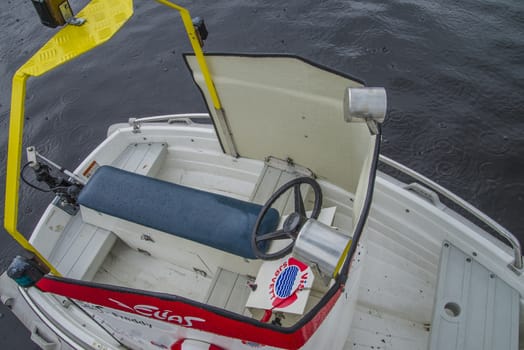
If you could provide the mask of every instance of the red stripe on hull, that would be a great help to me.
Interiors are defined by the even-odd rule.
[[[282,332],[237,319],[231,318],[208,309],[177,300],[168,300],[155,296],[139,293],[135,291],[122,291],[105,286],[78,284],[61,279],[44,277],[38,282],[37,287],[44,292],[48,292],[130,313],[136,314],[183,327],[188,327],[223,336],[285,349],[297,349],[304,345],[326,318],[341,294],[340,288],[314,317],[302,327],[290,333]]]

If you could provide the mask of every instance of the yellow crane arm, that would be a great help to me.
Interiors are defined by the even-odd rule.
[[[79,26],[67,25],[63,28],[42,47],[15,73],[12,84],[12,91],[9,136],[4,219],[4,224],[7,231],[22,247],[36,255],[42,262],[46,264],[54,275],[60,276],[60,274],[17,229],[19,195],[19,178],[21,162],[24,120],[24,104],[27,79],[31,76],[36,77],[44,74],[108,41],[123,25],[133,15],[133,0],[92,0],[87,6],[78,13],[77,17],[85,19],[85,23]],[[156,0],[161,3],[180,12],[183,23],[198,61],[214,104],[216,110],[221,110],[222,106],[215,88],[188,10],[182,7],[165,0]]]
[[[19,196],[19,176],[21,164],[24,118],[24,104],[26,89],[26,81],[31,76],[39,76],[59,66],[108,41],[133,14],[133,0],[92,0],[83,10],[78,13],[78,16],[87,20],[82,26],[67,25],[63,28],[41,48],[15,73],[12,84],[12,90],[9,135],[4,218],[4,224],[7,231],[22,247],[31,252],[50,268],[51,272],[58,277],[60,274],[17,229]]]

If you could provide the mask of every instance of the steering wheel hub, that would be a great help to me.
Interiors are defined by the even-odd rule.
[[[283,225],[283,230],[290,233],[298,233],[299,230],[302,225],[303,222],[305,221],[299,213],[295,212],[293,212],[288,216]]]

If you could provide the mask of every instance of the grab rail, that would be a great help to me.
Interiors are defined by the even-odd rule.
[[[523,262],[520,242],[518,240],[513,234],[482,212],[464,200],[448,190],[429,179],[401,164],[385,156],[380,155],[379,160],[383,163],[393,168],[398,170],[407,175],[429,187],[433,190],[442,195],[456,204],[478,219],[504,238],[505,238],[512,248],[514,255],[514,263],[508,266],[515,272],[520,274],[523,267]]]
[[[64,328],[44,311],[42,310],[29,294],[28,290],[22,287],[18,287],[18,291],[25,301],[28,306],[45,325],[55,334],[68,345],[73,349],[77,350],[81,350],[89,348],[90,346],[72,333]],[[103,344],[97,344],[95,345],[103,346]]]
[[[179,121],[184,121],[187,125],[191,125],[196,123],[192,119],[203,118],[210,119],[210,115],[206,113],[188,113],[184,114],[178,114],[155,116],[139,118],[128,118],[129,125],[133,127],[133,132],[137,133],[140,129],[142,123],[162,122],[166,122],[170,124]]]

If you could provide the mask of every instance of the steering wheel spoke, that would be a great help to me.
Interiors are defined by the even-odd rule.
[[[301,215],[302,217],[306,217],[306,213],[304,203],[301,192],[300,188],[300,184],[295,184],[293,188],[294,188],[294,208],[295,212]]]
[[[265,234],[259,235],[256,236],[256,242],[262,242],[268,240],[273,240],[290,239],[294,239],[295,237],[290,233],[282,229],[276,231]]]
[[[315,180],[309,177],[301,177],[292,180],[282,186],[273,194],[262,208],[256,221],[252,234],[251,242],[253,251],[257,257],[266,260],[273,260],[281,258],[287,255],[291,252],[298,234],[302,226],[309,218],[317,219],[320,213],[322,202],[322,194],[320,186]],[[273,204],[285,193],[291,190],[293,191],[294,211],[288,217],[284,224],[283,228],[272,232],[264,232],[259,234],[259,230],[265,216]],[[313,209],[310,217],[306,216],[306,210],[301,191],[301,184],[306,184],[312,187],[315,197]],[[268,245],[262,243],[285,239],[291,239],[290,243],[276,252],[268,253],[261,248],[267,248]]]

